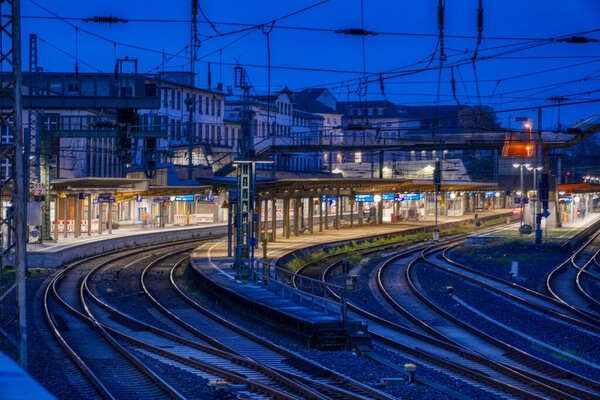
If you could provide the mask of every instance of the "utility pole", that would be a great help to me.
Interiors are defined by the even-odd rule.
[[[235,86],[242,90],[243,96],[241,117],[242,121],[242,133],[239,145],[239,156],[233,163],[238,165],[237,180],[238,185],[237,202],[236,239],[234,268],[236,269],[236,279],[248,279],[254,260],[254,248],[256,244],[254,225],[258,215],[254,209],[256,190],[256,164],[261,162],[256,160],[254,150],[254,136],[252,120],[254,116],[250,106],[249,92],[251,87],[246,78],[246,71],[238,65],[235,69]]]
[[[24,142],[22,119],[22,98],[20,0],[0,0],[0,11],[4,17],[0,29],[0,40],[4,45],[0,47],[0,60],[7,62],[12,71],[12,80],[0,88],[0,97],[7,97],[13,110],[0,116],[0,122],[14,135],[8,144],[3,145],[0,155],[1,166],[0,193],[10,194],[11,206],[7,208],[5,217],[0,219],[0,230],[2,234],[2,244],[0,251],[2,266],[12,266],[15,271],[15,280],[6,284],[7,290],[0,295],[1,350],[14,357],[23,368],[27,368],[26,280],[26,248],[27,230],[26,211],[28,196],[28,179],[25,167],[23,149],[29,144]],[[4,301],[8,306],[4,307]]]
[[[190,64],[191,86],[195,88],[195,60],[199,45],[197,33],[197,16],[199,7],[198,0],[191,0],[191,13],[192,17],[191,24],[191,42],[192,44],[190,50]],[[189,145],[188,150],[188,179],[193,179],[193,145],[195,141],[195,131],[194,120],[196,105],[196,100],[195,102],[196,95],[194,94],[190,99],[189,104],[187,104],[189,112],[188,123],[189,127],[188,132],[188,141]],[[209,85],[208,89],[211,89]]]
[[[438,225],[438,196],[441,190],[442,173],[441,168],[441,162],[439,158],[435,162],[433,177],[433,181],[435,188],[435,223],[433,235],[433,241],[439,241],[440,235]]]

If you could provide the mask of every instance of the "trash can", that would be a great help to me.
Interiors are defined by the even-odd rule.
[[[272,231],[268,231],[267,236],[268,243],[269,242],[273,242],[273,233]]]

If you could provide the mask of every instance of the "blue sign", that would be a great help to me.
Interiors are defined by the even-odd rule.
[[[485,196],[488,197],[496,197],[496,192],[485,192]]]
[[[420,195],[421,194],[408,194],[404,196],[405,198],[405,200],[419,200],[420,198],[424,198],[424,194]]]
[[[194,195],[184,195],[180,196],[176,196],[175,199],[177,201],[194,201]]]
[[[524,204],[528,204],[529,202],[529,198],[525,197],[527,198],[524,198]]]
[[[389,194],[383,194],[382,197],[383,200],[394,200],[395,198],[395,194],[391,193],[387,193]]]
[[[373,202],[374,200],[374,196],[372,195],[355,195],[355,201],[358,202]]]
[[[520,197],[516,197],[515,199],[514,197],[514,203],[516,204],[520,204],[521,200],[521,199]]]
[[[108,196],[98,196],[96,203],[114,203],[116,202],[116,198]]]
[[[560,197],[559,200],[560,203],[569,203],[573,201],[571,197]]]
[[[79,200],[85,200],[86,196],[85,193],[79,193],[78,196]]]
[[[469,196],[473,196],[473,192],[469,192]]]
[[[136,202],[142,202],[143,198],[142,195],[138,195],[134,196],[136,197]]]
[[[170,197],[155,197],[153,200],[153,202],[164,203],[170,202]]]

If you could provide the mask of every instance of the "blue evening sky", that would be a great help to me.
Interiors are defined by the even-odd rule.
[[[581,32],[600,28],[600,0],[484,0],[484,32],[479,55],[497,57],[476,63],[480,96],[478,100],[473,67],[471,62],[454,69],[457,96],[462,105],[488,104],[499,110],[550,104],[546,99],[552,96],[567,96],[572,102],[600,98],[598,83],[600,78],[600,43],[580,44],[548,43],[498,57],[498,53],[523,47],[527,38],[540,39]],[[271,82],[273,91],[286,86],[295,91],[308,87],[328,86],[340,100],[357,100],[358,79],[362,76],[362,37],[323,32],[282,29],[277,26],[293,26],[333,29],[361,27],[360,0],[331,0],[326,3],[276,23],[271,35],[271,66],[343,70],[350,73],[272,69]],[[154,52],[116,45],[116,57],[138,58],[141,72],[156,71],[163,59],[161,52],[167,53],[166,70],[189,70],[189,54],[183,49],[190,40],[190,23],[147,22],[107,25],[70,21],[76,25],[111,40],[154,50]],[[87,17],[111,15],[129,19],[169,19],[184,20],[190,18],[190,0],[106,0],[102,1],[68,0],[35,0],[58,15],[65,17]],[[364,0],[365,29],[378,32],[437,34],[437,0]],[[211,38],[201,36],[200,57],[212,63],[213,87],[220,81],[219,49],[229,44],[222,52],[222,80],[225,87],[233,83],[233,64],[237,62],[262,66],[267,64],[266,35],[259,30]],[[372,73],[412,69],[404,66],[429,58],[436,47],[437,37],[379,35],[366,37],[366,71]],[[40,38],[38,54],[39,63],[46,71],[73,71],[75,60],[55,49],[53,45],[73,55],[77,52],[75,29],[61,20],[23,18],[24,57],[27,61],[29,33],[36,33]],[[318,0],[285,1],[263,0],[199,0],[203,11],[212,21],[260,24],[318,2]],[[386,98],[399,104],[414,105],[435,104],[437,93],[438,69],[384,80]],[[114,71],[115,47],[112,43],[79,31],[77,49],[80,71]],[[477,0],[446,0],[446,35],[476,36]],[[476,39],[445,38],[447,65],[469,57],[459,53],[476,48]],[[562,124],[572,124],[598,111],[600,102],[561,108]],[[264,93],[267,89],[267,68],[247,67],[255,92]],[[452,96],[450,69],[443,69],[440,90],[440,104],[457,104]],[[22,16],[51,16],[29,0],[22,0]],[[557,126],[557,109],[548,109],[543,112],[544,127]],[[366,92],[369,99],[383,99],[378,81],[369,85]],[[501,114],[503,125],[512,116],[536,116],[537,111],[520,111]],[[198,63],[200,86],[207,86],[207,63]],[[217,35],[207,23],[199,23],[200,35]],[[223,34],[243,27],[217,24],[217,30]],[[523,40],[495,40],[487,37],[515,37]],[[600,40],[600,31],[586,35]],[[486,48],[513,45],[492,50]],[[436,58],[431,67],[440,65]],[[508,79],[523,74],[532,75]],[[180,51],[179,56],[169,56]]]

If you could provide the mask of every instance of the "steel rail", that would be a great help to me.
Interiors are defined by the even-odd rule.
[[[424,303],[430,308],[448,320],[456,324],[489,342],[507,351],[517,352],[522,357],[526,358],[533,363],[538,365],[546,369],[553,369],[559,373],[565,374],[577,382],[596,391],[600,391],[600,383],[594,381],[575,373],[541,359],[498,339],[478,329],[447,312],[426,297],[417,287],[410,276],[411,270],[418,261],[421,260],[434,267],[447,272],[451,270],[432,261],[425,256],[434,252],[429,250],[424,250],[420,256],[411,261],[405,271],[404,277],[413,293]],[[548,385],[554,385],[562,387],[565,392],[572,392],[578,395],[593,399],[600,399],[600,394],[593,393],[581,390],[577,388],[571,387],[539,375],[528,374],[536,379],[546,383]]]
[[[90,291],[88,284],[89,278],[109,263],[105,263],[96,267],[85,276],[80,286],[80,300],[85,307],[89,317],[94,319],[97,324],[104,327],[113,334],[138,346],[142,345],[148,349],[172,359],[182,360],[182,358],[176,354],[140,341],[113,328],[104,325],[93,316],[84,298],[84,294],[88,295],[94,302],[108,311],[119,315],[124,318],[141,325],[153,333],[185,345],[227,360],[242,366],[254,369],[277,381],[302,393],[303,398],[318,400],[327,400],[313,391],[307,389],[285,377],[282,377],[278,374],[251,360],[222,350],[197,343],[135,319],[111,306],[101,300]],[[275,388],[270,388],[266,385],[231,373],[222,368],[204,363],[200,365],[199,360],[193,366],[203,368],[224,377],[228,377],[246,385],[258,393],[266,393],[279,399],[295,399],[298,397],[289,395]],[[153,263],[183,252],[191,250],[191,248],[185,248],[162,256]]]

